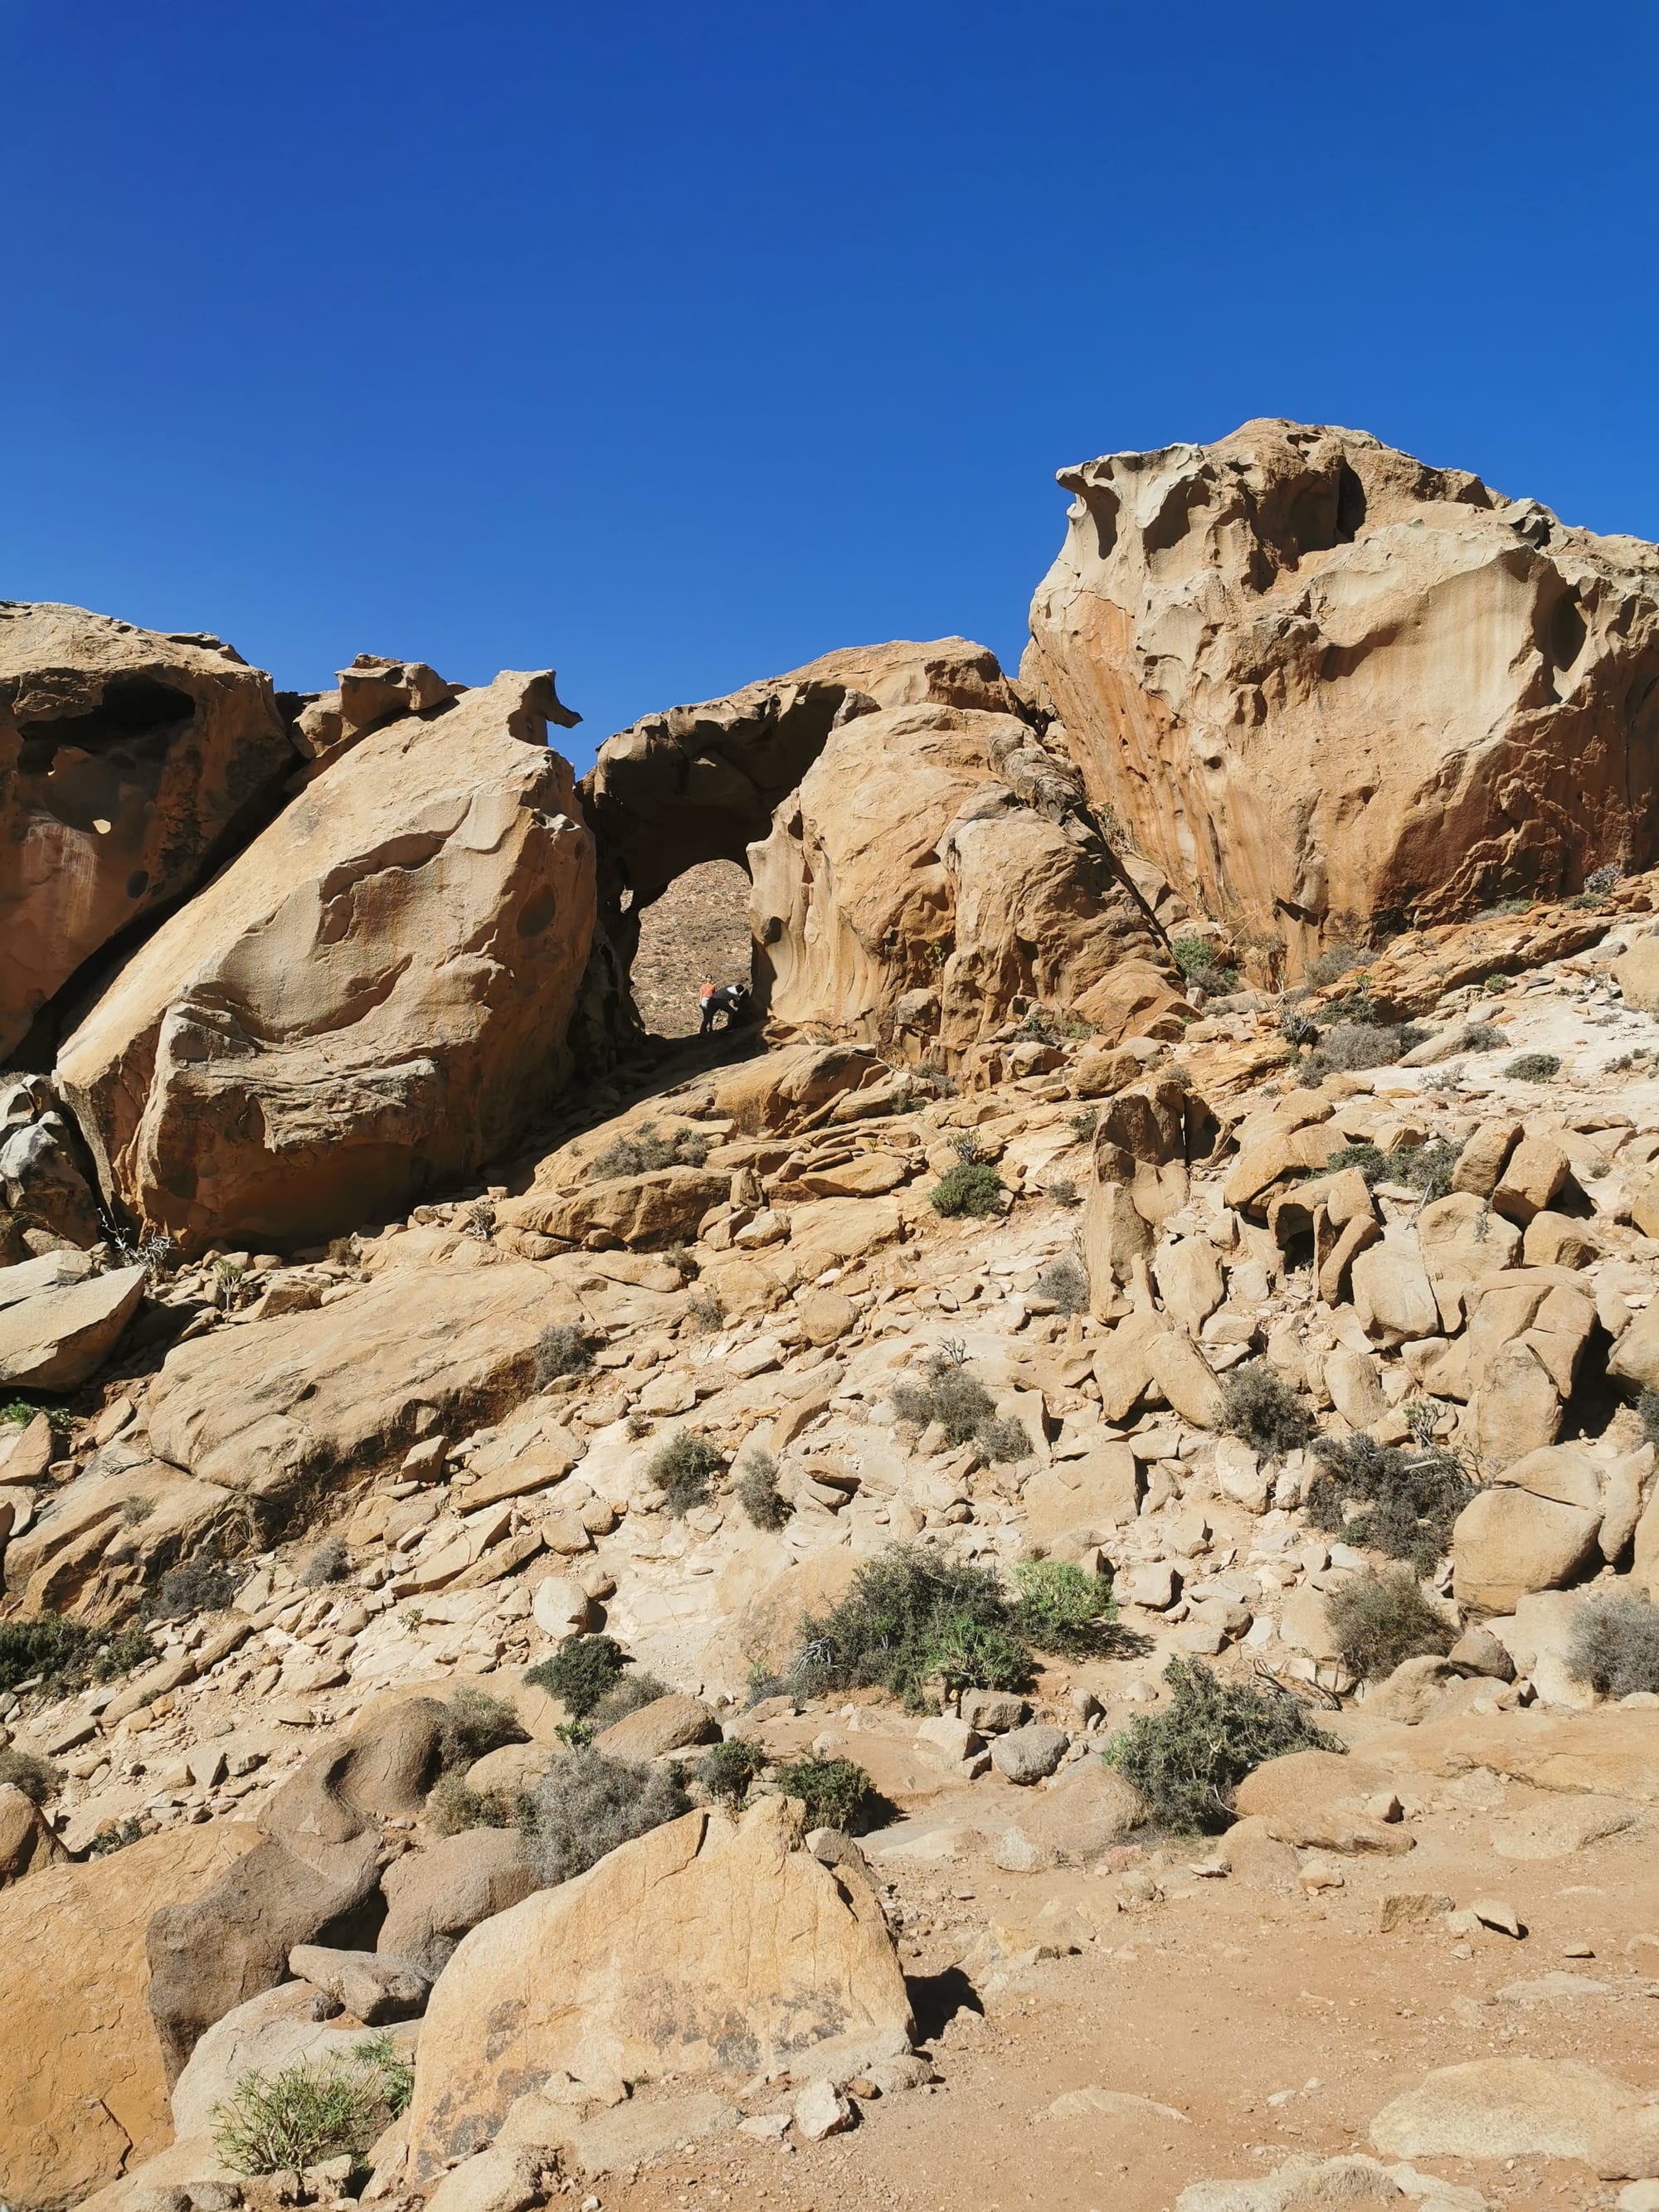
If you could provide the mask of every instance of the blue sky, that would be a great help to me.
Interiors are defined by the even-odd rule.
[[[1659,30],[1654,0],[1411,0],[1161,6],[708,0],[702,5],[283,0],[282,5],[0,0],[7,310],[0,350],[0,596],[72,599],[158,629],[216,629],[288,686],[316,689],[361,648],[422,657],[463,681],[550,663],[585,725],[569,737],[577,757],[638,714],[781,671],[836,644],[963,630],[1017,661],[1029,599],[1063,531],[1054,468],[1103,451],[1217,437],[1256,413],[1351,423],[1595,527],[1659,537],[1653,100]]]

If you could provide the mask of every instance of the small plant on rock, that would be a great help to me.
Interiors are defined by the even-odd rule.
[[[670,1686],[648,1670],[625,1673],[604,1695],[592,1711],[591,1722],[597,1735],[630,1714],[672,1693]]]
[[[1520,1054],[1506,1065],[1502,1073],[1506,1078],[1520,1081],[1545,1082],[1551,1080],[1559,1073],[1562,1064],[1558,1055],[1539,1052]]]
[[[1227,1433],[1240,1437],[1264,1456],[1277,1457],[1306,1445],[1315,1435],[1316,1424],[1303,1401],[1265,1358],[1255,1358],[1231,1370],[1222,1383],[1218,1426]]]
[[[708,1156],[709,1140],[698,1133],[683,1128],[664,1136],[651,1123],[644,1123],[634,1133],[619,1136],[596,1158],[589,1171],[595,1180],[606,1180],[658,1171],[676,1166],[703,1167]]]
[[[1079,1202],[1080,1195],[1074,1178],[1066,1176],[1051,1176],[1046,1187],[1048,1195],[1057,1204],[1069,1207]]]
[[[778,1765],[775,1776],[781,1793],[802,1803],[808,1829],[826,1827],[855,1834],[864,1826],[875,1807],[877,1794],[869,1774],[860,1765],[848,1759],[808,1755]]]
[[[1425,1596],[1414,1572],[1403,1566],[1360,1575],[1330,1592],[1326,1598],[1327,1620],[1339,1656],[1351,1674],[1372,1681],[1385,1677],[1407,1658],[1449,1651],[1457,1633]]]
[[[983,1425],[995,1417],[995,1401],[981,1382],[968,1370],[965,1363],[952,1359],[945,1350],[931,1355],[924,1370],[925,1381],[921,1384],[901,1380],[890,1389],[890,1400],[901,1419],[924,1429],[937,1422],[943,1430],[947,1444],[954,1448],[975,1437]]]
[[[1364,963],[1369,957],[1368,949],[1351,942],[1340,940],[1334,942],[1305,965],[1304,974],[1306,983],[1316,989],[1325,988]]]
[[[1322,1465],[1309,1486],[1304,1504],[1311,1525],[1350,1542],[1409,1562],[1425,1573],[1446,1551],[1453,1523],[1475,1489],[1455,1452],[1441,1446],[1385,1447],[1362,1432],[1346,1439],[1321,1438],[1314,1448]]]
[[[389,2038],[382,2038],[344,2058],[318,2064],[299,2063],[272,2075],[245,2074],[228,2099],[211,2108],[214,2142],[220,2158],[233,2172],[252,2177],[300,2170],[343,2154],[359,2163],[386,2127],[408,2106],[413,2075]]]
[[[88,1638],[82,1625],[51,1613],[0,1622],[0,1691],[9,1691],[37,1677],[49,1686],[71,1674],[82,1660]]]
[[[1570,1636],[1568,1668],[1574,1679],[1589,1686],[1601,1696],[1620,1698],[1638,1692],[1659,1692],[1659,1607],[1645,1597],[1620,1593],[1588,1596],[1577,1609]]]
[[[555,1324],[544,1330],[537,1344],[535,1376],[538,1389],[545,1389],[553,1381],[586,1372],[592,1366],[593,1353],[592,1343],[581,1329],[571,1324]]]
[[[631,1662],[618,1644],[606,1633],[577,1635],[565,1642],[553,1656],[528,1668],[522,1679],[527,1686],[541,1688],[561,1701],[568,1714],[577,1719],[587,1718]]]
[[[1068,1116],[1068,1124],[1079,1142],[1088,1142],[1093,1139],[1098,1123],[1098,1109],[1093,1105],[1086,1105]]]
[[[1077,1659],[1095,1656],[1106,1647],[1116,1609],[1109,1578],[1087,1573],[1075,1564],[1052,1559],[1021,1560],[1015,1569],[1016,1601],[1012,1615],[1017,1630],[1037,1650]]]
[[[314,1589],[334,1584],[345,1579],[350,1569],[350,1555],[345,1544],[339,1538],[331,1538],[319,1545],[301,1569],[298,1580],[302,1587]]]
[[[1640,1393],[1638,1401],[1638,1412],[1641,1421],[1644,1438],[1645,1442],[1659,1446],[1659,1391],[1645,1387]]]
[[[86,1670],[93,1682],[103,1685],[123,1678],[155,1661],[160,1653],[147,1627],[135,1622],[116,1631],[95,1644]]]
[[[1102,1756],[1141,1793],[1155,1823],[1176,1833],[1216,1832],[1231,1825],[1233,1792],[1257,1766],[1289,1753],[1312,1748],[1341,1752],[1346,1747],[1316,1724],[1308,1709],[1291,1695],[1221,1680],[1199,1661],[1175,1658],[1164,1671],[1172,1700],[1164,1711],[1134,1718],[1128,1729],[1110,1737]]]
[[[513,1705],[507,1700],[465,1685],[456,1688],[447,1703],[439,1734],[440,1757],[445,1771],[464,1768],[505,1745],[529,1740]]]
[[[1395,1026],[1363,1019],[1348,1019],[1326,1030],[1304,1064],[1303,1080],[1317,1079],[1331,1073],[1352,1073],[1394,1064],[1418,1043],[1425,1042],[1428,1032],[1414,1024]]]
[[[526,1805],[522,1823],[527,1855],[539,1881],[555,1887],[587,1870],[614,1849],[690,1810],[690,1803],[673,1769],[611,1758],[590,1747],[572,1748],[556,1759]]]
[[[175,1620],[205,1612],[220,1611],[230,1606],[236,1585],[228,1570],[216,1551],[206,1550],[168,1570],[161,1578],[154,1608],[161,1619]]]
[[[1018,1419],[1012,1416],[996,1416],[981,1422],[975,1434],[983,1461],[993,1465],[1013,1464],[1032,1456],[1034,1449],[1026,1429]]]
[[[720,1300],[711,1289],[701,1288],[690,1295],[686,1304],[685,1319],[693,1334],[714,1334],[724,1326],[725,1315]]]
[[[733,1736],[714,1745],[698,1761],[695,1777],[713,1799],[734,1813],[742,1808],[755,1780],[768,1764],[768,1756],[763,1747],[750,1738]]]
[[[930,1194],[930,1202],[940,1215],[951,1218],[963,1216],[985,1218],[999,1212],[1006,1189],[995,1168],[988,1163],[962,1161],[951,1168],[939,1179]]]
[[[1085,1312],[1089,1307],[1090,1286],[1087,1271],[1074,1255],[1063,1255],[1050,1261],[1040,1273],[1033,1287],[1036,1296],[1052,1302],[1060,1312],[1067,1316]]]
[[[1595,897],[1605,897],[1614,889],[1621,878],[1622,870],[1617,863],[1608,863],[1587,874],[1584,879],[1584,890]]]
[[[845,1595],[824,1613],[803,1620],[793,1680],[803,1689],[837,1691],[878,1686],[919,1710],[928,1683],[938,1676],[961,1686],[1018,1689],[1030,1677],[1030,1654],[1012,1627],[1009,1603],[994,1574],[945,1553],[923,1547],[894,1546],[860,1564]]]
[[[686,1431],[680,1431],[653,1455],[647,1468],[651,1481],[665,1493],[667,1510],[677,1518],[707,1503],[713,1477],[720,1471],[723,1463],[720,1453],[703,1438]]]
[[[424,1813],[428,1826],[437,1835],[448,1836],[482,1827],[503,1828],[510,1825],[511,1816],[507,1804],[497,1793],[477,1791],[469,1787],[458,1771],[442,1774],[425,1800]]]
[[[759,1446],[752,1446],[738,1464],[735,1489],[738,1502],[752,1525],[765,1531],[775,1531],[785,1526],[793,1516],[793,1505],[778,1489],[776,1460]]]
[[[13,1747],[0,1752],[0,1786],[10,1785],[19,1790],[38,1806],[61,1786],[64,1777],[59,1768],[33,1753]]]

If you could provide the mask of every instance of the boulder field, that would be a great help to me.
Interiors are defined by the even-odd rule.
[[[275,2212],[278,2204],[527,2212],[560,2198],[636,2212],[1024,2201],[1136,2212],[1659,2206],[1659,883],[1641,790],[1655,557],[1346,432],[1267,422],[1212,447],[1091,464],[1018,681],[962,638],[855,648],[610,738],[580,782],[547,739],[573,719],[545,671],[464,688],[421,662],[361,655],[327,695],[282,695],[211,641],[154,638],[71,610],[2,608],[0,744],[20,747],[21,849],[55,861],[26,933],[0,1123],[0,2197],[20,2212]],[[647,1036],[627,988],[643,913],[710,863],[743,868],[760,1019],[712,1038]],[[120,913],[98,869],[141,852],[159,809],[177,872]]]

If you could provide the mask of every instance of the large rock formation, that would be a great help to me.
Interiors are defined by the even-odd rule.
[[[1510,892],[1559,893],[1608,860],[1645,866],[1659,848],[1650,797],[1659,755],[1659,550],[1638,540],[1566,527],[1536,501],[1508,500],[1466,472],[1430,468],[1361,433],[1263,419],[1215,444],[1109,456],[1060,472],[1075,498],[1065,548],[1035,595],[1024,680],[1055,710],[1090,792],[1184,895],[1240,929],[1285,940],[1296,965],[1327,933],[1452,918]]]
[[[900,1000],[912,1001],[897,1022],[957,1050],[1005,1023],[1018,1001],[1074,1007],[1115,1035],[1155,1027],[1178,997],[1158,932],[1090,817],[1080,779],[1042,740],[1016,691],[986,648],[954,638],[844,649],[727,698],[650,718],[606,743],[583,792],[603,845],[607,927],[623,962],[631,957],[640,913],[681,871],[715,857],[744,860],[754,881],[750,913],[762,991],[776,1020],[872,1037],[893,1028]]]
[[[465,1175],[507,1141],[523,1111],[568,1073],[565,1031],[587,956],[594,912],[592,836],[578,818],[569,765],[545,746],[547,718],[562,715],[550,674],[503,674],[434,720],[408,714],[359,739],[209,887],[150,939],[63,1048],[58,1078],[95,1151],[106,1190],[139,1220],[193,1249],[223,1237],[311,1239],[347,1230],[434,1183]]]
[[[74,606],[0,602],[0,1061],[21,1042],[35,1017],[85,962],[135,920],[192,888],[227,836],[293,764],[295,757],[264,674],[246,665],[232,648],[207,635],[159,635]]]

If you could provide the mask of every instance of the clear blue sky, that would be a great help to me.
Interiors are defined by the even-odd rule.
[[[550,663],[584,720],[576,755],[644,710],[720,692],[845,642],[963,630],[1017,661],[1030,593],[1061,538],[1055,467],[1110,449],[1217,437],[1256,413],[1354,424],[1595,527],[1659,536],[1659,294],[1653,102],[1659,59],[1656,0],[1191,0],[1181,6],[915,0],[633,0],[576,6],[553,0],[0,0],[6,312],[0,349],[0,596],[71,599],[153,627],[216,629],[288,686],[316,689],[360,648],[422,657],[460,680]]]

